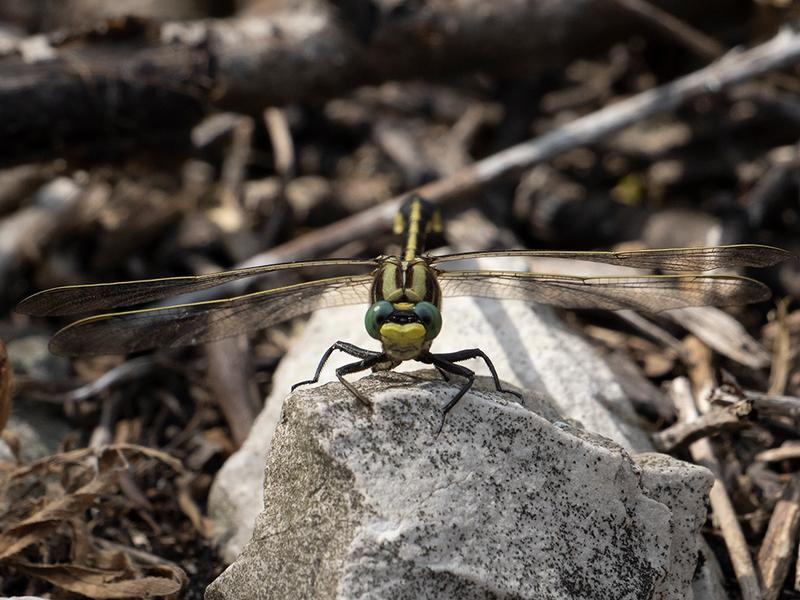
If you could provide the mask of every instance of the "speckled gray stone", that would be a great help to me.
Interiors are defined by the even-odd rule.
[[[559,420],[540,395],[529,404],[549,414],[544,417],[515,402],[512,395],[494,392],[485,379],[449,415],[442,434],[436,436],[442,406],[456,389],[429,371],[410,374],[382,373],[360,380],[358,386],[374,403],[374,411],[367,410],[337,384],[299,391],[288,399],[272,443],[264,486],[265,511],[258,518],[253,538],[238,559],[207,589],[206,600],[263,599],[443,599],[500,598],[626,600],[672,597],[660,594],[684,581],[669,569],[675,539],[689,537],[696,527],[696,520],[676,519],[667,505],[653,498],[641,479],[653,463],[640,468],[618,444]]]
[[[627,398],[606,364],[583,338],[560,321],[550,308],[518,302],[467,298],[444,298],[443,329],[432,348],[433,352],[449,352],[478,346],[494,361],[502,380],[549,397],[563,416],[580,421],[587,430],[609,437],[633,453],[653,450],[646,434],[638,427],[637,418]],[[379,349],[378,343],[367,335],[363,325],[364,305],[322,310],[312,316],[302,334],[293,344],[276,371],[272,391],[246,442],[226,463],[216,477],[209,500],[209,511],[213,518],[222,554],[229,562],[234,560],[250,537],[255,519],[262,507],[261,494],[264,463],[283,402],[292,384],[310,378],[319,358],[332,343],[341,339],[369,349]],[[333,355],[321,378],[322,382],[334,381],[334,368],[354,359],[338,353]],[[471,360],[462,363],[482,375],[489,374],[482,362]],[[409,362],[400,366],[399,371],[420,369],[420,364]]]
[[[664,454],[654,453],[644,453],[636,456],[635,460],[642,472],[642,484],[648,495],[666,505],[672,512],[670,527],[672,542],[670,550],[670,572],[674,575],[666,580],[654,597],[660,600],[692,600],[694,596],[691,586],[698,560],[698,543],[700,531],[706,520],[706,503],[708,494],[714,481],[714,475],[706,468],[681,461]]]

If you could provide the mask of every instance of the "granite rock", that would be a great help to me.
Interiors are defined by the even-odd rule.
[[[443,328],[431,351],[450,352],[478,346],[492,359],[502,380],[547,397],[564,418],[578,420],[589,430],[610,438],[632,453],[653,450],[648,438],[640,428],[630,403],[608,366],[582,337],[559,320],[549,307],[518,302],[468,298],[444,298]],[[250,537],[256,517],[262,508],[261,491],[264,464],[283,402],[293,383],[309,378],[323,352],[337,340],[347,341],[366,348],[378,349],[377,341],[369,337],[363,326],[364,305],[322,310],[314,314],[276,371],[271,392],[245,443],[226,463],[217,475],[209,501],[209,511],[214,519],[221,550],[228,562],[233,561]],[[334,368],[351,361],[351,357],[335,353],[322,373],[321,382],[334,381]],[[471,360],[462,364],[486,376],[489,372],[481,361]],[[418,369],[418,363],[408,362],[398,367],[399,371]]]
[[[695,567],[680,556],[697,555],[696,530],[705,517],[704,497],[710,484],[708,471],[693,466],[681,472],[680,463],[668,457],[644,456],[639,466],[620,445],[566,420],[544,395],[527,396],[521,406],[512,395],[494,391],[490,380],[481,379],[448,416],[443,432],[436,434],[442,407],[457,388],[430,371],[412,373],[379,373],[360,380],[357,385],[375,404],[370,412],[337,383],[298,391],[287,399],[269,453],[263,490],[265,507],[242,554],[206,591],[207,600],[261,599],[448,598],[624,599],[679,598],[674,590],[685,590]]]

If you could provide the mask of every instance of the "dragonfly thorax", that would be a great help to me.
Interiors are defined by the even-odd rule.
[[[384,300],[394,303],[412,303],[427,301],[439,308],[441,304],[441,291],[436,276],[436,272],[428,263],[426,259],[418,257],[410,261],[402,260],[396,256],[391,256],[383,259],[375,272],[371,293],[371,299],[373,303]]]
[[[441,330],[441,317],[440,310],[441,294],[435,272],[424,259],[418,258],[411,261],[402,260],[398,257],[387,257],[376,272],[372,290],[372,303],[365,316],[365,325],[370,335],[381,341],[385,353],[393,360],[401,361],[414,359],[429,349],[432,341]]]

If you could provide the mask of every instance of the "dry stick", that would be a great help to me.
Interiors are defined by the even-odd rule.
[[[755,409],[758,412],[760,421],[768,421],[771,425],[781,427],[792,433],[800,435],[800,398],[791,396],[772,395],[749,390],[744,393],[748,398],[753,400]]]
[[[772,514],[764,539],[758,553],[757,562],[764,586],[764,600],[777,600],[782,588],[790,567],[794,549],[797,545],[800,528],[800,481],[796,475],[790,483],[783,497],[777,503]]]
[[[225,225],[232,231],[237,231],[240,227],[240,221],[245,218],[241,205],[242,191],[252,152],[252,140],[254,132],[254,123],[252,118],[245,116],[238,117],[231,131],[231,141],[222,166],[220,193],[221,206],[226,209],[229,216],[234,216],[235,222],[229,222]]]
[[[795,570],[794,591],[800,591],[800,547],[797,550],[797,560],[795,566]]]
[[[296,172],[295,157],[295,147],[285,109],[270,106],[263,111],[262,118],[273,149],[275,171],[279,176],[279,192],[271,203],[271,214],[261,231],[264,247],[270,246],[279,235],[285,220],[283,217],[291,211],[286,193],[288,185],[294,177]]]
[[[755,455],[755,460],[763,462],[779,462],[789,460],[795,460],[800,459],[800,442],[790,440],[786,442],[779,447],[765,450]]]
[[[712,365],[712,351],[701,339],[690,334],[684,341],[685,355],[687,359],[686,364],[689,378],[692,384],[695,405],[700,413],[708,413],[711,409],[711,395],[716,387],[715,375]],[[695,414],[692,419],[696,418]]]
[[[708,438],[702,438],[689,446],[693,461],[710,469],[715,476],[715,481],[709,495],[714,519],[721,532],[729,552],[731,560],[744,600],[761,600],[761,592],[757,574],[745,538],[738,521],[736,513],[721,478],[721,467],[714,453],[713,448]],[[668,392],[675,405],[681,420],[693,420],[699,417],[695,406],[690,383],[686,378],[680,377],[673,380]]]
[[[706,60],[714,60],[724,53],[724,48],[719,42],[669,13],[654,5],[643,0],[614,0],[617,4],[646,21],[648,25],[668,36]]]
[[[685,350],[679,340],[663,328],[633,310],[621,310],[616,312],[617,316],[642,332],[649,337],[674,351],[679,356],[685,359]]]
[[[252,384],[250,355],[246,341],[241,336],[223,339],[205,344],[206,355],[208,363],[208,380],[218,404],[229,426],[237,448],[243,444],[258,413],[257,393]]]
[[[778,329],[773,346],[773,357],[767,394],[779,395],[784,393],[788,379],[791,365],[791,354],[790,333],[786,322],[789,300],[787,297],[778,302],[776,314],[776,324]]]
[[[294,163],[294,146],[287,118],[284,111],[279,108],[272,107],[266,109],[263,114],[263,118],[271,141],[275,158],[275,169],[284,184],[293,177],[295,168]]]
[[[434,202],[446,203],[473,192],[504,177],[512,176],[534,165],[571,149],[589,144],[647,118],[676,108],[688,100],[704,93],[720,91],[741,81],[756,77],[800,59],[800,34],[786,29],[767,42],[750,50],[727,56],[717,62],[668,84],[646,91],[577,119],[546,134],[514,146],[460,169],[451,175],[412,190]],[[309,258],[325,253],[354,240],[373,235],[377,229],[388,228],[405,193],[369,209],[259,254],[244,263],[248,265]]]
[[[714,389],[710,401],[716,403],[731,404],[746,398],[753,401],[754,408],[758,414],[760,423],[767,423],[771,426],[780,428],[800,436],[800,398],[789,396],[767,394],[750,390],[742,390],[734,384],[724,383],[722,385]]]
[[[659,451],[669,452],[680,446],[693,442],[701,438],[713,435],[725,431],[732,431],[748,426],[748,420],[753,408],[753,402],[749,400],[743,400],[734,404],[720,408],[712,407],[710,411],[695,419],[688,421],[681,421],[652,435],[653,443]]]

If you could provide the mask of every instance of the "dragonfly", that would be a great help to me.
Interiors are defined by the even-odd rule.
[[[381,343],[381,351],[370,350],[337,340],[323,355],[312,378],[294,386],[316,383],[327,360],[337,350],[358,360],[335,369],[336,378],[360,401],[370,408],[372,403],[345,377],[359,372],[389,370],[410,359],[434,366],[447,381],[452,375],[465,380],[443,408],[439,432],[447,415],[474,384],[475,372],[457,363],[476,358],[486,363],[497,391],[517,393],[503,388],[492,360],[477,347],[449,353],[432,353],[430,347],[442,328],[442,297],[470,296],[535,302],[573,309],[630,309],[649,312],[704,305],[739,305],[769,299],[769,287],[744,276],[703,273],[722,268],[771,266],[791,256],[780,248],[756,244],[621,251],[510,250],[469,252],[432,256],[423,252],[428,237],[443,230],[437,206],[414,194],[405,199],[395,219],[395,232],[403,236],[402,254],[367,258],[338,258],[273,264],[199,275],[56,287],[32,295],[18,304],[17,311],[35,316],[59,316],[112,310],[78,320],[55,333],[49,345],[53,353],[67,356],[117,354],[198,344],[251,332],[322,308],[363,303],[369,305],[363,321],[368,334]],[[267,273],[283,273],[312,267],[367,268],[364,274],[335,276],[249,293],[230,298],[143,308],[129,308]],[[652,270],[662,274],[603,277],[491,270],[445,270],[449,262],[498,257],[549,258],[567,259]]]

